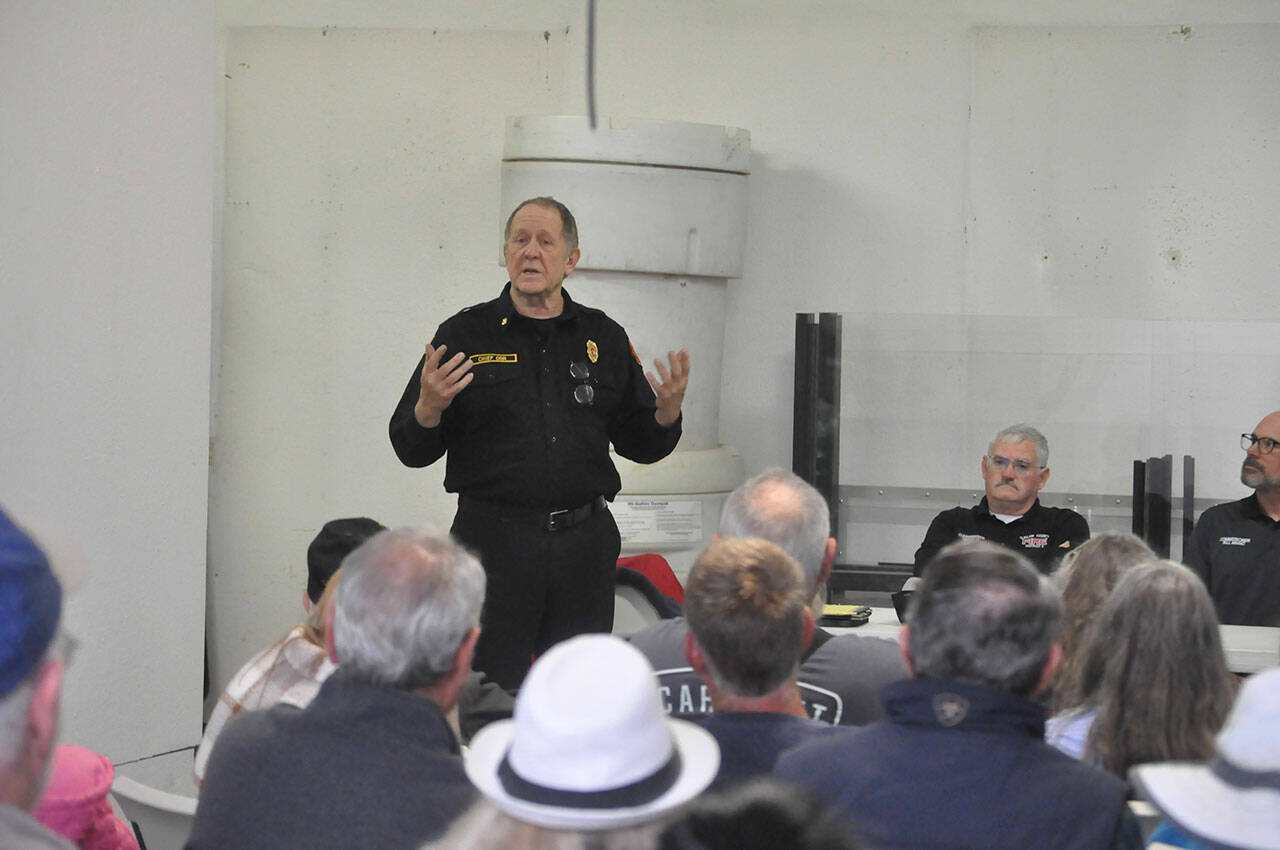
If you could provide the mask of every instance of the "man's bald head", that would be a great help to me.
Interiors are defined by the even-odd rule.
[[[726,538],[760,538],[775,544],[799,563],[810,589],[817,585],[823,572],[830,532],[830,516],[826,501],[816,489],[792,472],[779,468],[769,468],[750,478],[731,493],[722,512],[719,534]]]
[[[1241,474],[1242,483],[1258,491],[1273,493],[1280,492],[1280,448],[1275,445],[1280,442],[1280,411],[1276,411],[1263,418],[1248,437],[1252,438],[1252,444],[1246,450],[1246,457],[1242,465]],[[1271,451],[1265,450],[1270,445]]]

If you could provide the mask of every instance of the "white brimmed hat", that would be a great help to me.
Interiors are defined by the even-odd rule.
[[[694,798],[710,784],[719,769],[719,748],[709,733],[692,723],[668,718],[663,711],[653,670],[641,652],[619,638],[603,634],[578,636],[556,646],[537,659],[518,694],[513,719],[487,725],[472,739],[464,767],[473,784],[501,810],[521,821],[553,829],[585,830],[610,829],[643,823]]]
[[[1167,817],[1188,834],[1213,845],[1248,850],[1280,850],[1280,667],[1247,678],[1217,739],[1215,757],[1207,763],[1161,763],[1138,766],[1131,771],[1131,779],[1141,792]]]

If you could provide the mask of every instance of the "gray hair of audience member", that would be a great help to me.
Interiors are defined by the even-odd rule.
[[[657,850],[775,850],[780,847],[792,850],[858,850],[862,846],[849,835],[848,826],[836,809],[822,805],[806,788],[770,777],[761,777],[721,793],[706,794],[696,800],[663,831]]]
[[[579,247],[579,235],[575,218],[566,205],[550,196],[538,196],[526,200],[517,205],[510,214],[505,224],[503,237],[504,245],[510,239],[512,223],[516,214],[526,206],[533,205],[556,211],[561,219],[562,227],[562,236],[570,253]]]
[[[1132,765],[1149,762],[1212,759],[1217,735],[1234,701],[1236,679],[1227,668],[1215,607],[1201,580],[1190,569],[1171,561],[1154,561],[1131,568],[1120,579],[1088,632],[1082,674],[1083,705],[1097,710],[1085,747],[1083,756],[1124,778]]]
[[[1081,701],[1080,682],[1086,632],[1124,572],[1135,566],[1155,559],[1156,555],[1145,542],[1133,534],[1109,531],[1099,534],[1066,554],[1053,577],[1062,595],[1063,615],[1061,638],[1063,661],[1054,688],[1052,701],[1055,708],[1061,710],[1077,706]]]
[[[1005,428],[998,432],[991,441],[988,448],[988,457],[994,452],[995,445],[1001,442],[1015,444],[1028,439],[1035,445],[1037,464],[1043,467],[1048,467],[1049,447],[1047,439],[1037,428],[1025,423],[1019,423]]]
[[[424,846],[421,850],[454,850],[461,847],[470,850],[604,850],[654,850],[657,846],[657,837],[673,813],[667,812],[657,815],[654,820],[643,824],[609,830],[578,831],[547,828],[518,820],[502,811],[486,799],[481,799],[459,817],[441,838]]]
[[[795,675],[804,647],[805,613],[809,590],[798,563],[775,544],[761,538],[723,538],[710,544],[691,568],[684,595],[685,621],[701,650],[715,684],[734,696],[751,697],[769,694]]]
[[[485,575],[477,558],[443,532],[426,526],[380,531],[348,555],[339,574],[334,619],[334,647],[341,668],[367,681],[408,689],[425,688],[436,684],[450,671],[462,641],[478,624],[484,596]]]
[[[988,541],[960,541],[944,548],[926,568],[912,598],[907,623],[909,630],[908,652],[914,676],[981,685],[1023,696],[1034,694],[1052,653],[1063,610],[1057,589],[1020,554]]]
[[[817,584],[830,535],[830,513],[826,501],[816,489],[797,475],[782,468],[775,467],[766,469],[746,481],[730,494],[723,509],[719,532],[725,538],[759,538],[770,541],[796,560],[801,567],[810,588]]]

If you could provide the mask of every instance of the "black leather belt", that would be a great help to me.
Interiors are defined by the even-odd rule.
[[[596,513],[605,509],[606,501],[603,496],[598,496],[589,503],[575,508],[552,510],[500,503],[466,496],[459,496],[459,508],[469,510],[477,509],[498,514],[506,518],[514,518],[530,522],[550,532],[560,531],[579,525]]]

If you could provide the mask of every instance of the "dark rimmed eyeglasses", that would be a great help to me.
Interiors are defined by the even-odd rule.
[[[988,467],[998,472],[1003,472],[1011,469],[1016,476],[1028,476],[1044,468],[1043,466],[1035,465],[1024,459],[1012,459],[999,455],[987,456]]]
[[[1250,433],[1241,434],[1241,447],[1246,451],[1250,450],[1256,444],[1260,454],[1268,454],[1274,451],[1280,442],[1275,439],[1267,437],[1259,437],[1258,435]]]
[[[589,406],[593,404],[595,394],[590,371],[588,364],[582,361],[571,361],[569,367],[570,378],[575,382],[572,391],[574,401],[583,406]]]

